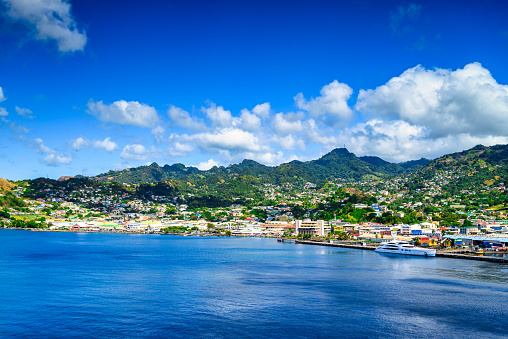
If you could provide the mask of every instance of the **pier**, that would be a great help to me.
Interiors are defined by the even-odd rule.
[[[508,263],[508,257],[498,257],[492,256],[476,255],[472,252],[460,251],[455,251],[437,250],[436,257],[441,257],[457,259],[462,259],[482,261],[501,263]],[[305,240],[295,240],[295,244],[301,244],[314,245],[334,247],[349,248],[365,250],[374,250],[379,246],[373,245],[353,244],[344,242],[345,243],[333,243],[321,241]],[[486,253],[489,254],[499,253],[498,252]]]

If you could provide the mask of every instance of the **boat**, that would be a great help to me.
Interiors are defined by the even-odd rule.
[[[396,254],[409,255],[431,257],[436,257],[436,249],[429,249],[418,247],[416,247],[412,244],[406,241],[397,240],[393,240],[388,242],[384,243],[375,250],[375,252],[384,253],[392,253]]]

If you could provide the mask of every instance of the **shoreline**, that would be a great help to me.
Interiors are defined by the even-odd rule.
[[[346,248],[364,250],[375,250],[377,246],[357,244],[335,243],[311,240],[304,240],[289,238],[282,238],[278,236],[268,235],[262,235],[232,234],[228,235],[224,234],[206,233],[199,234],[179,233],[164,233],[148,232],[126,231],[116,231],[112,232],[80,230],[57,230],[41,229],[19,228],[3,227],[2,229],[19,230],[39,232],[52,232],[75,233],[89,233],[112,234],[134,234],[171,235],[185,237],[191,236],[200,237],[241,237],[264,238],[269,238],[281,240],[284,243],[284,239],[297,244],[334,247]],[[482,261],[508,264],[508,257],[502,257],[478,255],[474,255],[464,251],[457,252],[453,252],[442,250],[436,250],[436,257]],[[499,252],[486,253],[489,254],[494,254]]]
[[[261,237],[266,238],[280,238],[279,236],[273,235],[268,235],[236,234],[232,234],[228,235],[226,234],[208,233],[208,232],[198,234],[188,233],[182,233],[174,232],[166,233],[154,232],[132,231],[102,231],[80,230],[65,230],[28,228],[2,227],[0,230],[4,229],[9,230],[17,230],[37,232],[44,232],[77,233],[86,233],[109,234],[141,234],[164,235],[189,236],[196,236],[200,237],[205,236],[232,237],[250,237],[257,238]]]
[[[477,255],[468,254],[444,251],[442,250],[436,250],[436,257],[441,257],[457,259],[461,259],[483,261],[502,263],[508,264],[508,257],[483,256]],[[297,244],[313,245],[322,246],[337,247],[346,248],[350,248],[364,250],[375,250],[378,246],[358,245],[348,244],[330,243],[308,240],[295,240],[296,245]],[[497,251],[492,253],[498,253]]]

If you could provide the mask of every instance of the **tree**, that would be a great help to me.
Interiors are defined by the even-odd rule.
[[[415,243],[415,245],[419,246],[420,244],[421,246],[421,239],[418,237],[417,237],[413,239]]]

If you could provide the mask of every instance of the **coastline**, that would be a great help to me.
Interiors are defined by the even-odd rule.
[[[45,232],[85,233],[116,234],[142,234],[165,235],[170,235],[186,237],[186,236],[205,237],[241,237],[264,238],[273,238],[277,239],[281,242],[288,240],[297,244],[322,246],[346,248],[364,250],[374,250],[378,247],[375,245],[369,245],[345,243],[332,243],[323,241],[307,240],[281,238],[281,237],[270,235],[233,234],[228,235],[226,234],[206,233],[194,234],[173,232],[169,233],[146,232],[130,231],[119,231],[111,232],[80,230],[59,230],[41,229],[15,228],[5,227],[0,229],[22,230],[26,231]],[[482,261],[508,264],[508,257],[502,257],[490,256],[487,254],[495,254],[500,252],[486,252],[487,256],[483,255],[474,255],[474,253],[463,251],[457,251],[437,250],[436,257]]]
[[[436,257],[441,257],[457,259],[461,259],[483,261],[491,262],[502,263],[508,264],[508,257],[483,256],[470,254],[464,254],[468,252],[462,251],[460,253],[441,250],[437,250]],[[346,244],[334,243],[330,243],[308,240],[296,240],[295,243],[298,244],[312,245],[323,246],[338,247],[365,250],[374,250],[378,247],[376,246]],[[491,253],[485,253],[488,254],[494,254],[499,252],[493,252]],[[391,253],[388,255],[396,255]]]

